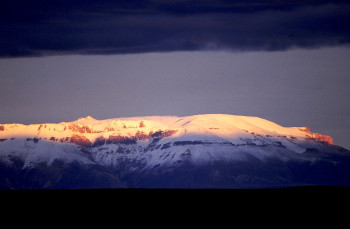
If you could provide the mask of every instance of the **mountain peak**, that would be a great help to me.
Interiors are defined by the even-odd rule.
[[[95,120],[92,116],[88,116],[86,117],[82,119],[92,120]]]
[[[82,117],[76,120],[76,122],[93,121],[97,119],[95,119],[91,116],[85,116],[87,117]]]

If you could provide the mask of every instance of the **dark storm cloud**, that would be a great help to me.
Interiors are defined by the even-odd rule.
[[[186,50],[218,49],[241,50],[282,50],[294,47],[312,48],[322,46],[348,45],[350,41],[350,4],[346,1],[295,1],[291,0],[283,1],[272,0],[268,1],[245,1],[241,0],[233,1],[218,0],[214,1],[159,0],[123,1],[84,1],[80,0],[40,1],[19,1],[13,0],[2,2],[0,9],[0,56],[21,56],[59,54],[106,54]]]

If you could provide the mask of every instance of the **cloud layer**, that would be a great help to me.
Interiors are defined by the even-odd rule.
[[[162,0],[120,1],[105,0],[101,1],[64,0],[58,1],[22,1],[13,0],[4,2],[0,10],[0,56],[5,57],[27,56],[61,54],[110,54],[156,52],[186,50],[199,50],[222,49],[242,51],[251,50],[283,50],[295,47],[310,48],[326,46],[348,45],[350,41],[350,4],[346,1],[300,1],[296,0],[280,1],[275,0],[265,1],[245,1],[241,0],[233,1],[222,0],[210,1]]]

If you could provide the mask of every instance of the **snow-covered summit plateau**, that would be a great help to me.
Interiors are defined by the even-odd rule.
[[[182,117],[170,116],[156,116],[117,118],[104,120],[97,120],[90,116],[71,122],[36,124],[27,125],[19,124],[0,124],[0,188],[101,188],[140,187],[179,188],[221,188],[276,187],[302,185],[350,185],[349,151],[339,146],[335,146],[331,137],[317,133],[312,133],[308,127],[284,127],[263,118],[221,114],[208,114]]]

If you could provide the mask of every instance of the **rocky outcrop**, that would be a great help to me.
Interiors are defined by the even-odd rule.
[[[92,145],[93,147],[100,146],[105,144],[107,139],[102,136],[101,136],[97,138],[96,138],[93,144]]]
[[[135,139],[124,136],[120,136],[120,135],[115,136],[111,135],[106,141],[106,144],[136,144],[136,140]]]
[[[332,137],[328,136],[329,135],[324,135],[317,133],[313,133],[312,135],[313,139],[320,142],[324,142],[332,145],[333,143],[333,141]]]
[[[80,146],[87,147],[91,146],[92,144],[92,142],[84,136],[74,135],[72,135],[71,139],[70,137],[70,142],[76,144]]]
[[[94,143],[92,145],[93,147],[97,147],[106,144],[127,144],[127,145],[131,144],[135,144],[137,143],[135,138],[130,138],[125,136],[117,135],[112,135],[107,138],[101,136],[95,139]]]
[[[38,143],[40,139],[38,138],[34,138],[36,137],[32,138],[26,138],[26,141],[33,141],[34,143]]]
[[[135,135],[130,137],[131,136],[111,135],[107,138],[101,136],[95,139],[95,140],[92,145],[93,147],[98,146],[100,146],[106,144],[136,144],[138,140],[143,141],[147,141],[151,139],[156,140],[156,141],[161,139],[162,138],[171,136],[177,132],[177,130],[170,130],[160,131],[160,130],[154,133],[153,131],[152,131],[148,133],[148,134],[143,131],[137,131]]]
[[[145,125],[143,121],[141,121],[139,125],[139,128],[141,128],[145,127]]]
[[[134,137],[136,140],[140,140],[145,141],[150,139],[153,132],[151,132],[148,134],[144,133],[146,132],[141,131],[137,131],[137,132]]]
[[[321,142],[322,142],[333,145],[333,140],[331,136],[330,138],[330,136],[317,133],[312,133],[309,127],[303,127],[299,129],[306,132],[309,134],[309,138],[316,141]]]
[[[169,137],[173,135],[178,131],[176,130],[164,130],[166,131],[162,131],[161,137],[164,138],[165,137]]]
[[[71,123],[68,127],[68,129],[72,130],[73,132],[88,133],[93,133],[93,130],[86,125],[72,124]]]
[[[116,130],[112,127],[108,126],[104,129],[104,133],[105,132],[115,131]]]
[[[160,130],[156,132],[151,135],[152,138],[155,139],[160,139],[165,137],[169,137],[176,133],[178,131],[176,130],[163,130],[165,131]]]

